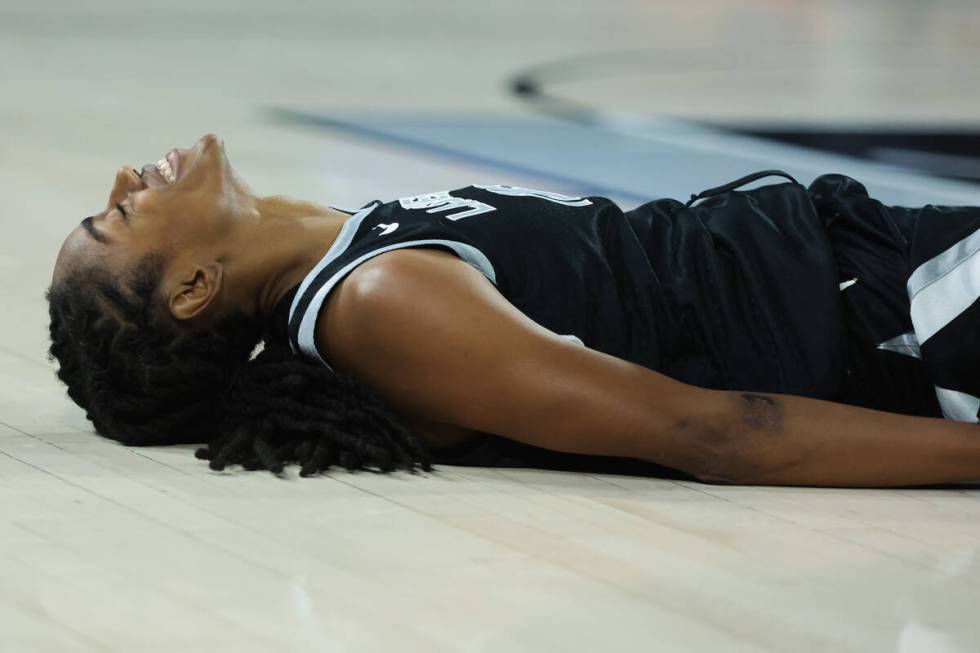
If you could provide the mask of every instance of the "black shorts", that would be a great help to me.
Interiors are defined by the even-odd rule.
[[[827,232],[836,261],[840,285],[841,316],[845,331],[845,368],[837,399],[841,402],[898,413],[932,416],[942,416],[933,386],[921,358],[910,315],[910,304],[906,283],[911,273],[909,247],[918,217],[917,212],[888,207],[869,197],[864,187],[853,179],[840,175],[826,175],[815,180],[808,191]]]
[[[831,400],[890,412],[976,421],[980,403],[980,255],[980,208],[970,207],[891,208],[870,197],[861,183],[842,175],[824,175],[807,189],[796,183],[771,184],[743,192],[733,187],[771,172],[766,171],[702,193],[706,201],[685,204],[667,198],[646,204],[628,214],[663,285],[668,314],[675,316],[676,345],[663,355],[662,373],[700,387],[782,393]]]
[[[934,416],[976,422],[980,401],[980,291],[980,207],[927,206],[919,208],[889,207],[870,197],[861,183],[841,175],[826,175],[815,180],[808,191],[829,236],[842,281],[856,280],[841,292],[843,319],[847,335],[847,368],[839,400],[898,413]]]

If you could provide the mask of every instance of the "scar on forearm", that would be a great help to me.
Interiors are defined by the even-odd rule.
[[[743,393],[739,395],[742,401],[742,414],[744,422],[751,428],[767,430],[777,432],[782,429],[784,412],[784,405],[777,399],[759,394]]]

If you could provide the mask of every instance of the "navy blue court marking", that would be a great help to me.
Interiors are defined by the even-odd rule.
[[[493,167],[516,174],[550,180],[560,185],[576,189],[582,194],[614,198],[643,203],[656,198],[648,194],[641,194],[624,188],[602,185],[580,178],[559,174],[545,169],[522,165],[499,158],[479,154],[463,149],[430,142],[344,119],[288,109],[271,109],[271,115],[275,120],[288,124],[309,126],[320,129],[344,132],[408,149],[451,158],[471,164]]]

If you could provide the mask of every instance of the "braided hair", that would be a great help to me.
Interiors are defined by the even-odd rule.
[[[191,328],[174,319],[163,307],[159,290],[163,263],[159,256],[148,255],[122,281],[95,267],[69,275],[48,289],[51,344],[48,357],[59,361],[58,378],[66,384],[69,397],[85,410],[97,433],[128,445],[209,443],[195,453],[217,471],[236,463],[249,470],[266,469],[279,474],[286,464],[299,463],[302,476],[313,475],[337,465],[352,470],[431,469],[429,453],[375,394],[351,377],[330,370],[293,354],[288,345],[270,337],[256,320],[239,315],[225,318],[205,328]],[[251,355],[265,335],[264,348],[257,356]]]

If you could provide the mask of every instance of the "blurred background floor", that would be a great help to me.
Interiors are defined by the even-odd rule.
[[[232,163],[259,193],[284,194],[344,206],[478,183],[507,183],[572,192],[602,191],[629,206],[659,195],[681,197],[760,168],[783,167],[807,182],[821,172],[848,172],[894,203],[980,203],[977,138],[980,123],[980,4],[963,0],[924,2],[629,1],[361,2],[76,2],[0,0],[0,234],[0,306],[0,649],[13,651],[372,650],[628,650],[655,645],[666,650],[973,651],[980,647],[980,492],[971,489],[871,491],[716,487],[676,481],[551,472],[444,468],[424,478],[343,474],[301,481],[262,474],[212,473],[184,447],[132,450],[98,439],[55,381],[46,349],[45,290],[61,240],[80,218],[101,209],[118,166],[147,163],[211,130],[224,137]]]

